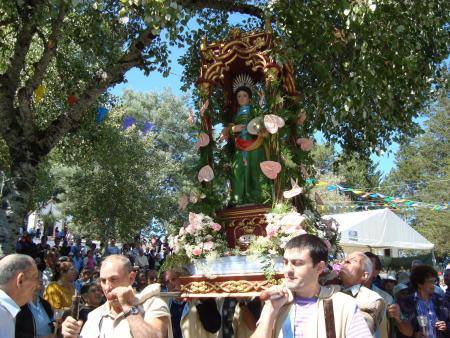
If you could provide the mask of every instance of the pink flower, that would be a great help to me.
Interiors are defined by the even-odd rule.
[[[281,165],[279,162],[271,161],[264,161],[260,163],[260,167],[264,175],[270,179],[274,180],[281,171],[282,169]]]
[[[277,133],[278,129],[283,127],[285,125],[285,121],[280,117],[274,114],[264,115],[264,123],[265,127],[269,133],[273,134]]]
[[[194,232],[201,229],[202,227],[202,219],[201,215],[190,212],[189,215],[189,223],[188,228],[191,227]],[[188,230],[187,228],[186,230]]]
[[[194,234],[197,230],[196,226],[192,224],[190,224],[186,227],[185,231],[190,234]]]
[[[342,267],[341,264],[337,263],[333,264],[332,267],[333,271],[337,272],[338,273],[339,273]]]
[[[215,232],[216,230],[216,232],[221,230],[221,225],[217,223],[213,223],[211,226],[211,227]]]
[[[205,165],[207,166],[202,167],[199,172],[198,175],[198,180],[200,183],[204,181],[205,182],[209,182],[213,180],[214,178],[214,173],[212,167],[209,165]]]
[[[189,215],[189,222],[190,224],[194,224],[201,223],[201,216],[197,214],[190,212]]]
[[[267,235],[270,239],[271,238],[276,235],[277,235],[279,228],[276,226],[272,225],[268,224],[270,225],[267,225],[266,229]]]
[[[204,133],[200,133],[196,144],[196,146],[199,150],[199,148],[207,146],[210,142],[210,138],[208,134]]]
[[[192,254],[195,256],[198,256],[202,254],[202,250],[199,248],[197,247],[192,250]]]
[[[215,244],[211,241],[209,241],[204,243],[203,244],[203,249],[207,251],[209,251],[213,249],[214,245]]]
[[[183,227],[181,227],[179,231],[179,236],[183,236],[186,232],[186,229]]]

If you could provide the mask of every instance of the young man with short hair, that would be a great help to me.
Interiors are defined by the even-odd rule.
[[[292,238],[286,245],[284,255],[284,285],[272,288],[267,291],[270,296],[265,302],[257,329],[251,338],[294,337],[322,338],[332,334],[337,338],[368,338],[372,336],[354,300],[346,294],[339,292],[333,286],[325,287],[320,285],[318,280],[320,274],[324,271],[328,256],[327,246],[318,236],[306,234]]]

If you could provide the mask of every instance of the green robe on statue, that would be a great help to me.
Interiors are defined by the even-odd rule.
[[[262,136],[257,136],[249,134],[246,128],[234,135],[235,152],[232,165],[231,192],[231,200],[234,205],[253,204],[263,203],[261,190],[261,186],[264,181],[264,177],[260,167],[260,163],[265,160],[264,150],[262,142]],[[239,107],[234,124],[238,125],[241,124],[247,126],[251,119],[250,111],[252,107],[249,105]]]

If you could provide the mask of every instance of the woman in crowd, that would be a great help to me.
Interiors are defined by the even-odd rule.
[[[91,249],[87,251],[87,254],[85,258],[84,259],[84,268],[93,271],[97,264],[96,259],[94,255],[92,250]]]
[[[58,262],[53,280],[47,287],[44,293],[44,297],[43,298],[49,302],[53,309],[60,309],[69,308],[72,302],[72,298],[75,293],[74,282],[77,276],[76,271],[72,263],[68,261]]]

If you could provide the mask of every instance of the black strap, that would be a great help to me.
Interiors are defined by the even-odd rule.
[[[333,302],[331,298],[324,300],[324,315],[325,319],[326,335],[327,338],[336,338],[335,323],[334,317]]]

